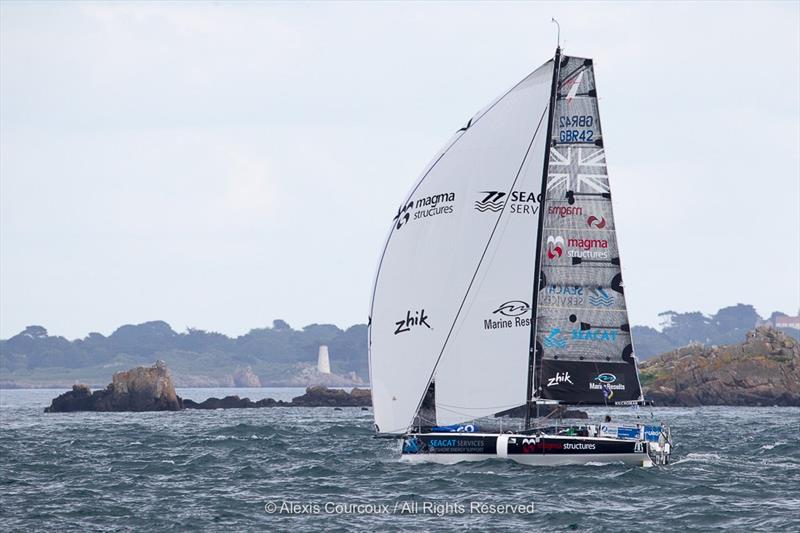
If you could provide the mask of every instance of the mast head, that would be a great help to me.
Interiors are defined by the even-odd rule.
[[[557,44],[556,55],[560,55],[561,50],[560,43],[560,25],[556,19],[555,18],[551,18],[551,22],[556,24],[557,26]]]

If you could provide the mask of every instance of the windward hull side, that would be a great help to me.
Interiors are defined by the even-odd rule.
[[[617,463],[635,466],[652,466],[653,462],[647,452],[647,443],[640,440],[630,440],[567,436],[539,436],[506,434],[496,435],[454,434],[425,434],[421,435],[408,435],[404,440],[402,448],[402,462],[449,464],[468,461],[481,461],[491,459],[507,459],[522,464],[536,466],[554,466]]]

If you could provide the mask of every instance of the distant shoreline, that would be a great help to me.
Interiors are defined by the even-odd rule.
[[[263,389],[304,389],[315,384],[308,384],[306,385],[263,385],[259,387],[214,386],[176,386],[176,390],[181,389],[250,389],[254,390]],[[38,386],[32,385],[16,385],[5,383],[0,385],[0,390],[67,390],[72,388],[75,383],[59,385],[52,385],[50,384]],[[362,389],[371,389],[371,385],[367,384],[354,386],[327,386],[331,389],[351,389],[355,387]],[[98,385],[100,384],[87,384],[91,389],[104,389],[108,384]]]

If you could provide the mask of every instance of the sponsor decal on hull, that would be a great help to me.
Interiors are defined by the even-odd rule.
[[[447,437],[432,435],[413,435],[405,437],[403,444],[402,452],[407,454],[430,453],[428,454],[441,453],[464,454],[496,454],[497,451],[496,446],[497,437],[492,436],[488,437],[484,436],[466,436],[462,437],[448,436]]]
[[[637,449],[635,441],[622,441],[618,442],[597,440],[593,441],[586,439],[560,439],[544,437],[517,439],[513,442],[509,439],[507,455],[526,454],[605,454],[628,453],[642,453],[644,449]]]

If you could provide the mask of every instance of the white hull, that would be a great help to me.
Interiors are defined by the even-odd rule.
[[[428,463],[447,464],[494,459],[511,460],[521,464],[535,466],[557,466],[618,463],[633,466],[648,467],[669,462],[670,448],[667,436],[660,432],[658,438],[645,439],[645,426],[634,426],[623,431],[629,438],[568,434],[563,435],[542,433],[532,434],[464,433],[435,433],[409,434],[404,437],[402,448],[402,461],[413,463]],[[592,428],[592,433],[597,433],[596,428]]]
[[[510,460],[522,464],[532,466],[559,466],[578,465],[623,464],[632,466],[649,467],[654,465],[646,454],[635,453],[633,454],[595,454],[573,455],[523,455],[511,457],[501,457],[495,454],[403,454],[400,461],[415,464],[429,463],[440,464],[455,464],[460,462],[479,461],[494,459]]]

